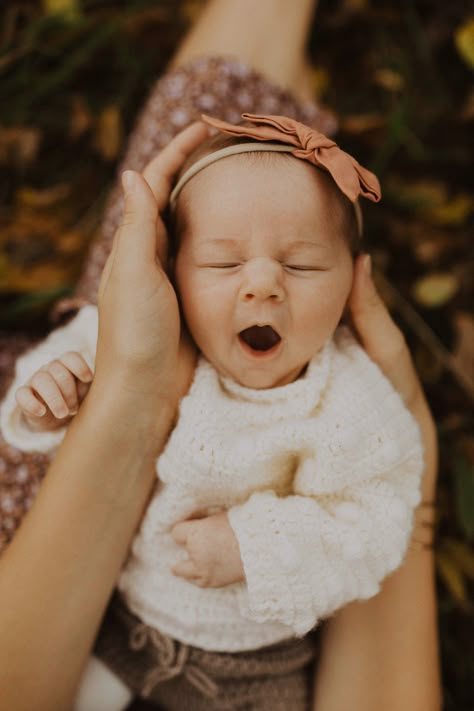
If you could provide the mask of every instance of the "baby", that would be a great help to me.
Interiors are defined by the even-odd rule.
[[[379,591],[381,581],[401,564],[410,537],[414,507],[419,503],[423,456],[418,426],[393,388],[346,327],[339,325],[351,287],[361,224],[358,196],[380,200],[378,180],[327,137],[287,117],[242,115],[246,123],[236,126],[203,116],[219,132],[199,148],[184,167],[170,199],[171,255],[169,267],[189,334],[182,339],[180,377],[193,367],[193,384],[181,402],[177,423],[157,464],[157,485],[118,583],[119,598],[113,624],[105,623],[96,650],[105,663],[91,659],[78,697],[77,709],[121,709],[136,695],[146,695],[172,709],[241,708],[235,698],[251,699],[249,708],[305,709],[304,668],[310,659],[301,639],[321,620],[351,601],[370,598]],[[86,305],[75,318],[18,361],[15,380],[1,409],[4,438],[21,449],[51,451],[58,445],[92,378],[97,335],[97,309]],[[231,666],[250,660],[260,672],[253,675]]]

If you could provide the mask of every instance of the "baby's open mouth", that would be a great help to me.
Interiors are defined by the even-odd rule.
[[[253,350],[266,352],[271,349],[281,341],[280,335],[269,325],[261,326],[255,325],[245,329],[239,333],[239,338]]]

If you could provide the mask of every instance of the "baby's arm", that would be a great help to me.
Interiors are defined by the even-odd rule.
[[[31,430],[38,432],[52,431],[67,424],[76,413],[89,388],[93,375],[91,370],[81,354],[73,351],[69,351],[43,366],[23,385],[16,390],[15,397],[19,409],[24,420]]]
[[[21,450],[49,452],[59,445],[65,433],[65,425],[70,419],[66,412],[64,419],[59,401],[56,408],[57,385],[50,371],[57,375],[60,381],[64,376],[63,367],[59,365],[60,359],[72,351],[81,355],[81,364],[67,355],[66,359],[73,372],[83,373],[86,382],[88,373],[92,374],[94,367],[98,329],[97,307],[90,305],[82,308],[74,318],[64,326],[55,330],[42,342],[25,353],[17,361],[14,379],[1,406],[0,415],[0,423],[3,435],[7,442]],[[33,388],[34,377],[34,388],[38,387],[40,399],[45,395],[52,406],[48,411],[44,422],[39,423],[37,407],[45,404],[35,396]],[[67,394],[66,400],[70,406],[75,406],[71,390],[71,377],[69,375],[65,387]],[[82,390],[89,385],[85,382],[76,386],[79,399],[84,396]],[[28,421],[23,417],[26,409],[28,413]],[[82,365],[84,360],[87,370]]]
[[[94,368],[98,330],[98,315],[97,306],[89,305],[82,308],[70,322],[54,331],[40,344],[18,358],[14,379],[0,408],[0,426],[6,441],[21,450],[48,452],[58,447],[66,431],[65,426],[87,392]],[[183,397],[189,388],[194,372],[196,352],[192,343],[183,332],[176,371],[176,387],[179,397]],[[48,406],[46,413],[41,415],[41,407],[46,402]]]

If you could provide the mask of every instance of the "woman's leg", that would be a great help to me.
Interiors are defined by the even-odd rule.
[[[310,88],[309,69],[306,57],[306,45],[317,0],[229,0],[210,0],[176,51],[168,67],[173,68],[201,56],[216,54],[240,59],[285,89],[291,89],[300,99],[309,100],[314,98]]]

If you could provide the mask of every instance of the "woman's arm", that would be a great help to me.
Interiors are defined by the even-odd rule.
[[[38,497],[9,548],[0,559],[0,707],[17,711],[52,711],[69,709],[100,621],[154,481],[154,463],[172,425],[178,397],[174,377],[178,352],[179,318],[175,294],[156,257],[156,245],[165,230],[157,214],[166,204],[172,177],[187,154],[209,134],[203,124],[195,124],[180,134],[147,169],[147,182],[136,174],[129,174],[133,182],[126,190],[125,213],[101,282],[99,298],[99,332],[95,378],[87,396],[43,482]],[[159,328],[150,328],[151,323],[159,324]]]
[[[339,711],[347,707],[354,711],[438,711],[441,707],[441,689],[437,629],[433,550],[422,545],[433,542],[430,527],[422,524],[433,522],[432,506],[419,506],[412,545],[401,567],[385,581],[379,595],[367,601],[352,603],[326,622],[319,665],[316,673],[314,704],[315,711]],[[380,366],[400,393],[420,425],[425,449],[425,469],[422,490],[422,502],[434,502],[437,470],[437,446],[435,426],[402,335],[393,322],[375,289],[368,270],[364,269],[368,257],[360,257],[356,266],[354,287],[349,304],[355,329],[368,353]]]

